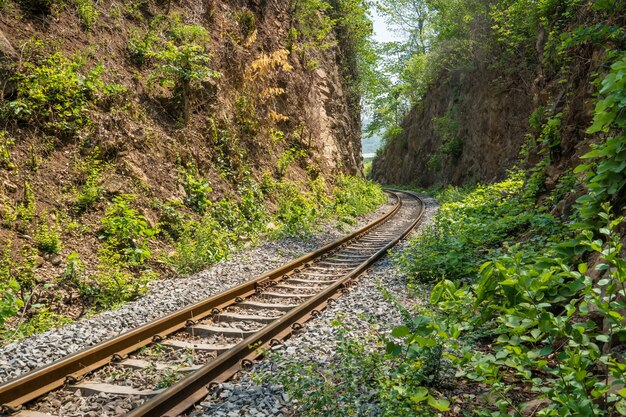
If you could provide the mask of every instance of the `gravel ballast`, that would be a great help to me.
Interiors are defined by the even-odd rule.
[[[338,229],[333,223],[323,226],[320,231],[307,239],[291,238],[265,242],[257,246],[232,254],[229,258],[202,272],[186,278],[159,280],[151,284],[147,295],[116,310],[102,313],[90,318],[82,319],[70,325],[40,334],[0,347],[0,384],[38,367],[46,365],[65,356],[103,341],[144,324],[149,321],[166,315],[209,296],[217,294],[280,266],[298,257],[359,228],[372,221],[390,208],[388,204],[380,207],[376,212],[358,219],[357,224],[350,226],[344,225],[343,230]]]
[[[337,327],[332,325],[332,321],[339,320],[350,325],[349,338],[365,339],[372,330],[372,326],[377,327],[379,332],[385,332],[402,323],[402,318],[397,308],[383,297],[378,285],[384,287],[400,302],[409,307],[416,302],[409,297],[406,288],[407,280],[396,269],[387,257],[378,262],[369,274],[360,277],[357,284],[351,287],[350,291],[326,308],[319,317],[307,323],[304,332],[295,335],[273,350],[279,354],[281,363],[290,362],[306,363],[311,362],[328,362],[335,352],[338,344]],[[278,416],[297,415],[295,409],[288,396],[280,386],[267,383],[260,385],[254,382],[253,375],[262,375],[273,371],[277,366],[266,359],[256,364],[251,371],[242,373],[238,381],[221,384],[200,404],[188,416],[193,417]],[[426,210],[423,220],[413,233],[418,233],[425,226],[432,222],[432,218],[438,207],[437,202],[432,198],[421,196],[426,206]],[[394,250],[401,250],[406,243],[405,239]]]

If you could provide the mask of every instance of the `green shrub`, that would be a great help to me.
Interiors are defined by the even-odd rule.
[[[432,172],[440,172],[443,167],[443,159],[440,153],[436,153],[432,155],[431,155],[428,160],[426,164],[427,169]]]
[[[24,246],[20,252],[20,257],[14,258],[13,251],[13,246],[11,241],[7,241],[1,250],[0,257],[0,338],[13,337],[15,332],[10,332],[4,325],[5,322],[20,313],[25,314],[33,307],[28,301],[36,284],[34,273],[36,266],[37,250],[29,246]]]
[[[244,8],[238,11],[235,15],[235,19],[238,23],[239,27],[241,30],[244,38],[250,37],[255,30],[256,22],[254,13],[247,8]]]
[[[98,170],[94,170],[89,174],[85,183],[77,193],[75,197],[75,201],[74,203],[79,213],[85,212],[92,208],[102,195],[104,190],[101,185],[101,172]]]
[[[284,177],[292,163],[303,160],[308,156],[306,151],[299,149],[294,148],[290,148],[283,153],[277,161],[276,166],[277,173],[279,177]]]
[[[72,252],[68,257],[66,261],[66,266],[61,278],[62,281],[71,287],[79,289],[82,284],[85,274],[85,264],[80,258],[78,253]]]
[[[15,277],[15,264],[12,258],[11,253],[12,243],[8,241],[0,254],[0,329],[5,329],[4,324],[6,320],[17,315],[19,310],[23,307],[24,303],[19,297],[20,289],[20,285],[18,281]],[[4,332],[4,330],[0,330],[0,334]]]
[[[148,248],[148,244],[151,238],[157,234],[158,230],[149,226],[144,216],[130,206],[131,202],[137,197],[133,195],[121,195],[114,198],[112,203],[107,209],[103,218],[101,219],[102,229],[100,238],[105,240],[107,247],[122,255],[122,260],[132,266],[139,266],[144,264],[151,256],[151,252]]]
[[[13,138],[7,136],[5,132],[0,132],[0,168],[11,169],[15,167],[11,161],[10,149],[15,143]]]
[[[205,28],[195,25],[183,25],[175,18],[168,31],[164,33],[166,41],[158,44],[152,48],[148,55],[155,60],[158,64],[152,73],[149,79],[150,84],[156,83],[173,91],[175,98],[181,101],[183,114],[185,121],[189,119],[191,111],[190,107],[191,89],[194,83],[220,77],[220,73],[210,69],[211,55],[206,48],[209,38],[208,32]]]
[[[185,169],[181,168],[179,172],[182,177],[183,183],[183,187],[186,193],[185,204],[194,211],[201,214],[206,212],[207,208],[211,206],[211,202],[209,199],[209,195],[212,191],[212,189],[204,178],[201,177],[196,167],[189,166]]]
[[[268,177],[264,179],[261,189],[277,202],[277,209],[273,220],[278,225],[274,235],[278,237],[304,235],[312,232],[320,219],[339,219],[344,222],[351,223],[355,217],[362,215],[373,210],[387,199],[384,193],[378,186],[359,177],[339,176],[332,192],[332,198],[327,198],[328,186],[321,177],[309,183],[310,191],[302,193],[294,184],[285,181],[275,182]]]
[[[369,337],[359,341],[349,337],[350,329],[337,319],[333,323],[338,340],[336,351],[328,360],[301,362],[292,358],[272,355],[273,362],[278,365],[271,374],[253,375],[258,381],[281,384],[297,406],[298,415],[307,416],[436,416],[437,412],[449,410],[449,402],[428,387],[433,386],[433,373],[438,374],[436,367],[441,365],[441,352],[428,321],[415,319],[416,326],[412,332],[406,325],[393,330],[393,337],[402,339],[404,343],[396,343],[389,339]],[[428,336],[433,337],[428,347],[418,346],[417,340],[425,341]],[[387,351],[372,350],[372,346],[387,345]]]
[[[29,181],[24,181],[24,195],[23,199],[17,202],[14,208],[11,221],[13,219],[15,228],[22,233],[27,233],[30,226],[35,216],[36,205],[35,196]]]
[[[624,307],[619,295],[626,280],[626,263],[623,258],[623,244],[617,231],[626,219],[612,217],[610,207],[605,203],[598,215],[606,224],[600,228],[573,232],[526,197],[525,187],[514,174],[508,181],[469,190],[440,193],[441,210],[435,217],[434,226],[412,240],[406,253],[397,255],[396,260],[405,271],[416,274],[417,280],[437,282],[430,292],[430,306],[419,310],[419,317],[427,317],[432,334],[415,334],[413,328],[393,331],[395,337],[410,337],[421,349],[438,338],[455,366],[457,378],[478,383],[488,388],[492,402],[474,405],[479,415],[503,415],[520,408],[508,399],[514,386],[523,386],[549,400],[539,414],[548,416],[615,415],[626,403],[623,393],[610,387],[623,384],[624,369],[618,347],[626,330],[621,312]],[[592,259],[590,251],[599,255],[593,279],[588,273],[588,265],[580,259]],[[425,369],[423,362],[418,369],[401,370],[405,381]],[[421,385],[419,381],[404,388],[410,391]],[[564,184],[574,181],[566,178]]]
[[[101,185],[103,172],[106,170],[107,166],[100,160],[99,149],[97,149],[84,160],[78,160],[75,164],[76,169],[80,172],[79,183],[82,183],[79,190],[74,190],[74,205],[79,213],[84,213],[93,207],[102,195],[104,191]]]
[[[489,186],[478,186],[472,189],[448,191],[438,195],[441,202],[441,207],[434,220],[434,225],[426,228],[422,233],[409,242],[409,249],[394,256],[394,260],[417,280],[422,282],[435,281],[445,278],[453,280],[464,279],[474,280],[477,276],[476,264],[489,258],[505,240],[517,238],[532,233],[537,236],[529,244],[538,245],[551,235],[558,236],[564,229],[560,222],[549,215],[541,213],[533,208],[533,201],[525,196],[523,174],[515,172],[509,179]]]
[[[77,56],[70,58],[65,57],[61,52],[56,52],[46,56],[36,55],[32,61],[25,61],[18,70],[17,77],[18,86],[17,99],[4,102],[0,108],[0,112],[5,119],[11,119],[43,127],[48,133],[62,135],[73,135],[89,123],[88,109],[90,105],[95,104],[104,99],[112,97],[123,91],[123,87],[117,84],[106,83],[101,77],[104,71],[104,65],[99,65],[83,74],[84,60]],[[36,46],[43,47],[39,42]]]
[[[446,155],[450,155],[452,158],[457,159],[461,156],[463,147],[463,142],[459,135],[460,131],[460,122],[458,121],[458,117],[455,110],[452,110],[447,112],[441,117],[433,119],[435,131],[440,138],[442,143],[439,152]]]
[[[602,203],[618,197],[626,185],[626,135],[624,131],[626,124],[626,53],[622,53],[619,58],[611,67],[610,71],[601,83],[600,98],[596,104],[592,126],[586,132],[590,134],[601,133],[606,134],[602,141],[592,146],[593,150],[582,157],[590,162],[578,166],[573,172],[577,173],[584,172],[586,176],[585,182],[589,192],[578,199],[577,209],[583,221],[592,225],[601,221],[597,215],[602,211],[600,207]]]
[[[145,64],[150,57],[155,43],[159,40],[158,35],[151,27],[145,32],[141,32],[135,29],[131,30],[129,37],[129,43],[128,47],[131,58],[136,64],[140,66]]]
[[[294,184],[283,181],[274,181],[269,175],[265,175],[262,183],[258,184],[249,178],[239,191],[240,200],[222,199],[211,205],[204,215],[201,221],[188,221],[178,239],[175,254],[167,258],[167,262],[182,274],[191,274],[221,260],[237,247],[242,237],[253,239],[266,229],[266,223],[269,219],[277,227],[272,233],[274,237],[305,235],[313,230],[321,219],[336,218],[348,219],[372,210],[385,199],[384,194],[378,186],[359,178],[341,177],[334,190],[333,199],[327,198],[328,187],[321,177],[309,184],[310,190],[303,192]],[[264,207],[264,198],[275,200],[277,208],[273,216],[269,216]]]
[[[128,17],[137,21],[142,21],[144,18],[144,12],[148,4],[147,0],[131,0],[124,3],[125,9],[125,13]]]
[[[59,254],[63,248],[63,244],[59,235],[59,230],[56,225],[50,226],[46,224],[41,224],[37,230],[34,237],[35,241],[36,247],[43,252],[51,254]]]
[[[264,195],[261,189],[257,183],[253,181],[249,181],[249,183],[239,189],[239,194],[241,199],[238,205],[238,209],[245,220],[245,230],[250,233],[254,233],[263,230],[265,226],[265,222],[269,216],[264,205]]]
[[[333,192],[334,199],[333,206],[333,210],[336,215],[341,216],[357,217],[372,211],[385,202],[387,198],[385,194],[379,186],[374,183],[355,176],[340,175],[337,179]]]
[[[328,12],[331,7],[330,3],[323,0],[291,0],[291,6],[292,14],[295,18],[296,27],[291,28],[289,34],[290,40],[294,48],[304,52],[310,49],[326,49],[336,44],[330,36],[334,26],[334,22]]]
[[[93,0],[74,0],[80,18],[81,24],[85,29],[90,30],[93,28],[98,18],[99,14],[95,7],[95,4]]]
[[[163,204],[156,204],[160,212],[160,217],[159,228],[168,235],[171,239],[175,240],[179,239],[184,230],[184,226],[187,220],[187,216],[182,212],[183,204],[178,200],[170,200]]]
[[[32,316],[26,321],[20,324],[13,332],[10,339],[11,340],[21,339],[35,334],[40,333],[72,323],[74,321],[71,317],[51,311],[48,307],[43,306],[33,309]]]
[[[278,208],[274,218],[278,224],[278,228],[274,233],[276,237],[296,236],[309,234],[313,231],[316,221],[322,213],[316,202],[312,199],[310,195],[300,192],[296,186],[290,183],[280,183],[276,191]]]
[[[105,245],[98,252],[99,263],[97,269],[97,273],[92,277],[81,282],[79,288],[80,295],[98,308],[110,308],[125,302],[131,301],[135,299],[145,292],[147,288],[147,283],[155,278],[155,274],[149,270],[145,270],[135,275],[129,272],[126,268],[128,261],[128,256],[120,253],[115,249]],[[138,262],[144,258],[140,258],[136,261],[131,258],[131,262]],[[145,256],[144,252],[141,256]]]
[[[236,233],[241,229],[245,230],[245,225],[246,221],[239,209],[238,203],[234,200],[223,198],[215,202],[212,206],[209,215],[216,221],[219,228],[220,229],[226,232]]]
[[[217,262],[226,257],[230,250],[229,245],[233,236],[223,232],[219,227],[218,223],[210,216],[206,216],[199,222],[191,221],[186,224],[183,233],[177,243],[175,254],[167,259],[167,262],[175,268],[180,274],[187,275],[200,271],[208,266]]]

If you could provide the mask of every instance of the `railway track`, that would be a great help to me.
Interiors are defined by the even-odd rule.
[[[91,396],[128,399],[123,406],[104,407],[100,416],[179,416],[206,396],[213,385],[228,379],[241,369],[247,367],[268,348],[302,328],[303,324],[348,289],[355,279],[364,272],[419,223],[425,208],[418,197],[408,192],[388,191],[395,202],[393,208],[365,227],[273,271],[138,328],[23,375],[0,386],[1,415],[16,417],[30,417],[82,415],[67,402]]]

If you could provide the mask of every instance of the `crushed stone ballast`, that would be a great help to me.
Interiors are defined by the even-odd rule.
[[[224,381],[261,354],[261,348],[277,344],[311,317],[315,317],[334,299],[347,289],[356,277],[367,269],[416,225],[424,211],[424,206],[416,196],[402,192],[389,192],[397,202],[392,209],[363,228],[270,272],[216,295],[19,377],[0,386],[0,403],[5,414],[32,416],[42,413],[53,415],[75,415],[54,407],[50,404],[66,404],[69,397],[59,401],[67,391],[74,398],[92,396],[134,399],[101,415],[118,415],[131,409],[129,416],[177,415],[205,397],[211,384]],[[176,380],[187,375],[168,389],[151,387],[154,379],[145,384],[128,382],[144,380],[136,376],[128,381],[110,375],[138,373],[143,370]],[[163,352],[171,357],[174,350],[190,356],[187,366],[170,367],[166,359],[161,360],[159,353]],[[159,352],[147,360],[135,352],[146,346]],[[45,394],[52,391],[57,401],[47,401]],[[104,368],[118,367],[121,371],[104,373]],[[27,411],[18,411],[27,403]]]

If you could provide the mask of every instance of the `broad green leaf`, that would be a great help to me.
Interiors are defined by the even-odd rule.
[[[617,402],[615,406],[616,411],[621,415],[624,416],[626,416],[626,400],[622,399],[619,399],[621,400]],[[625,396],[626,396],[626,395],[620,393],[620,395]]]
[[[437,399],[431,395],[428,398],[428,404],[439,411],[449,411],[450,409],[449,407],[450,403],[448,400],[441,398],[442,399]]]
[[[421,402],[427,399],[429,395],[429,392],[427,388],[423,387],[418,387],[413,390],[413,391],[412,395],[410,397],[411,401],[416,402]]]
[[[408,327],[404,325],[393,328],[391,335],[394,337],[400,338],[403,338],[410,334],[410,331]]]

